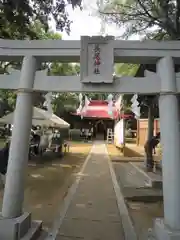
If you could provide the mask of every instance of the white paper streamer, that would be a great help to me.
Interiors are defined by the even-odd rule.
[[[108,113],[112,118],[113,112],[113,96],[114,95],[110,94],[108,96]]]
[[[43,106],[47,107],[47,109],[48,113],[52,115],[53,114],[52,101],[52,92],[47,93],[44,97],[45,99],[44,105],[43,103]]]

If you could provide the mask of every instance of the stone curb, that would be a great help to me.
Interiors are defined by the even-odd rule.
[[[147,178],[147,183],[146,183],[149,187],[158,188],[162,188],[162,180],[153,179],[152,177],[148,175],[148,174],[135,164],[131,162],[130,163],[136,170]]]
[[[113,186],[116,196],[117,203],[121,219],[123,228],[124,230],[124,239],[127,240],[137,240],[137,238],[135,230],[130,216],[121,190],[119,184],[118,184],[116,176],[113,168],[112,163],[109,156],[106,146],[105,147],[107,152],[108,160],[109,167],[112,180]]]

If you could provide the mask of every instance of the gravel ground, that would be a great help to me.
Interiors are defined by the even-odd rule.
[[[42,161],[38,164],[33,161],[30,162],[27,170],[24,199],[24,207],[25,211],[32,212],[33,219],[39,220],[43,220],[43,227],[47,229],[51,227],[62,202],[69,188],[73,182],[75,174],[79,171],[87,156],[91,148],[92,144],[80,143],[75,144],[73,142],[70,147],[70,152],[66,154],[63,158],[58,158],[57,156],[49,157],[45,157],[44,162]],[[0,191],[0,208],[2,204],[3,194],[3,188]]]

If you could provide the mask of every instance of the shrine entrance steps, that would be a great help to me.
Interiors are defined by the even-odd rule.
[[[134,233],[132,227],[129,223],[128,213],[125,208],[125,204],[116,180],[115,177],[114,171],[110,162],[106,147],[104,143],[96,140],[93,145],[91,151],[84,164],[81,171],[78,175],[76,181],[72,186],[66,198],[65,199],[63,208],[54,226],[53,230],[46,239],[67,240],[82,239],[107,240],[111,239],[116,240],[124,240],[128,234],[131,240],[135,239]]]

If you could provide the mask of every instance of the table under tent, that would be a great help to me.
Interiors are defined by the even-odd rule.
[[[66,132],[66,136],[68,136],[69,129],[70,125],[65,121],[57,116],[57,115],[49,113],[48,111],[35,107],[33,107],[32,126],[31,132],[31,136],[29,150],[29,156],[36,155],[42,155],[44,152],[49,151],[55,151],[62,155],[63,151],[69,150],[68,145],[64,140],[64,134],[60,134],[63,132]],[[0,118],[0,123],[9,124],[13,126],[14,118],[14,112],[12,112]],[[24,116],[24,120],[26,121],[26,116]]]

